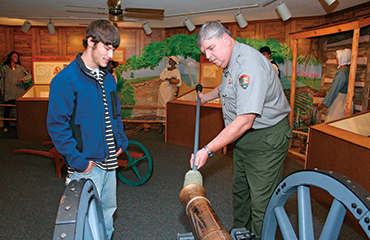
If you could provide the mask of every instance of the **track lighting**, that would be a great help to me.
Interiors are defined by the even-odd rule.
[[[191,32],[192,31],[195,29],[195,26],[190,18],[188,16],[184,19],[184,23],[189,31]]]
[[[283,2],[281,2],[277,5],[276,9],[279,13],[283,21],[285,21],[291,18],[292,16],[292,15],[287,6],[285,3],[286,2],[281,1]]]
[[[243,14],[240,12],[240,8],[238,12],[235,16],[235,17],[240,28],[243,28],[247,26],[248,24],[248,23],[245,18]]]
[[[55,28],[53,22],[51,22],[51,18],[47,24],[48,29],[50,34],[52,35],[55,34]]]
[[[273,2],[277,1],[275,0],[266,0],[262,5],[262,7],[264,7],[272,3]]]
[[[337,0],[325,0],[325,1],[329,6],[335,2]]]
[[[27,20],[26,20],[23,25],[21,29],[22,31],[22,32],[26,33],[29,29],[31,26],[31,22]]]
[[[144,30],[146,34],[146,35],[150,35],[152,32],[152,30],[148,22],[146,20],[142,25]]]

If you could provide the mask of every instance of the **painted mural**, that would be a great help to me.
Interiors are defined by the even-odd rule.
[[[191,90],[199,81],[198,76],[199,72],[201,51],[196,45],[196,34],[190,35],[177,34],[160,42],[154,42],[146,46],[142,51],[141,56],[134,56],[126,60],[126,63],[120,65],[114,70],[118,78],[118,89],[122,105],[141,105],[156,106],[158,99],[158,89],[161,82],[159,75],[166,66],[168,62],[168,56],[176,55],[180,60],[180,64],[176,67],[181,71],[182,85],[179,96]],[[310,125],[316,124],[317,118],[315,109],[313,106],[313,95],[320,90],[321,82],[321,63],[317,61],[314,57],[299,56],[297,69],[298,69],[296,86],[297,92],[296,96],[295,117],[295,121],[294,128],[305,128]],[[290,98],[290,93],[292,69],[292,59],[293,55],[290,48],[287,44],[281,44],[275,38],[267,39],[236,38],[237,41],[244,43],[258,50],[263,46],[269,46],[272,52],[272,58],[279,66],[281,73],[281,82],[288,99]],[[147,111],[134,110],[129,108],[126,108],[121,111],[124,118],[137,119],[155,119],[156,115],[155,110]]]

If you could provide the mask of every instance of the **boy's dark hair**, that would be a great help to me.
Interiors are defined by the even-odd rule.
[[[120,44],[120,37],[118,29],[110,22],[108,20],[104,20],[100,19],[92,22],[89,24],[86,30],[86,37],[83,41],[83,45],[85,49],[87,46],[87,39],[91,37],[93,42],[96,44],[100,42],[101,42],[106,45],[112,45],[115,49],[116,47],[117,49]]]

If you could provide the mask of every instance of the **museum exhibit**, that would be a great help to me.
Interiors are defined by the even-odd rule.
[[[370,142],[370,2],[365,0],[265,0],[224,2],[220,0],[183,2],[175,1],[66,0],[55,2],[17,0],[0,4],[0,167],[2,171],[0,197],[0,239],[175,239],[179,240],[238,239],[254,240],[287,239],[370,239],[370,190],[368,173]]]

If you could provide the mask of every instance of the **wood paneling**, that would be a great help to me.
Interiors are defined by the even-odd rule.
[[[9,53],[7,50],[6,32],[6,27],[4,26],[0,26],[0,61],[3,57],[4,56]]]
[[[140,39],[136,39],[136,34],[139,32],[138,29],[119,29],[119,32],[121,37],[121,41],[120,46],[126,48],[126,58],[129,58],[135,55],[139,55],[137,52],[136,45],[138,40]]]
[[[20,55],[21,64],[26,67],[29,71],[32,71],[32,56],[74,56],[78,53],[84,51],[82,41],[85,37],[85,31],[86,27],[56,27],[56,32],[54,35],[50,35],[47,27],[32,26],[27,33],[22,33],[20,26],[4,26],[0,25],[0,60],[5,55],[12,51],[17,51]],[[121,42],[120,47],[126,47],[126,59],[136,55],[140,55],[143,48],[148,44],[164,40],[165,34],[165,29],[153,29],[153,33],[147,37],[141,28],[119,28],[119,32],[121,37]]]
[[[83,51],[82,40],[85,36],[85,31],[86,27],[55,27],[56,32],[53,36],[49,34],[47,27],[33,26],[27,33],[23,33],[20,26],[6,26],[0,25],[0,57],[14,50],[20,53],[22,63],[27,69],[31,70],[32,63],[31,62],[32,56],[73,56]],[[308,18],[294,18],[284,22],[280,19],[276,19],[260,21],[250,21],[247,27],[242,29],[235,23],[224,23],[235,37],[254,38],[275,38],[281,43],[285,43],[292,48],[292,44],[291,33],[299,31],[305,28],[327,23],[334,20],[348,19],[348,17],[357,17],[370,13],[370,2],[347,10],[330,15]],[[145,35],[142,28],[119,28],[121,39],[121,47],[126,47],[126,58],[141,54],[141,51],[148,43],[162,41],[166,38],[176,34],[196,34],[199,30],[199,24],[194,31],[189,32],[185,26],[181,27],[161,29],[152,29],[153,33],[149,36]],[[299,55],[307,53],[312,45],[309,39],[300,39],[298,53]]]
[[[40,55],[45,56],[57,56],[59,55],[58,48],[58,33],[56,32],[57,33],[53,35],[49,34],[48,30],[46,29],[40,29],[39,34],[40,34],[39,39],[40,37]]]
[[[80,52],[81,52],[84,50],[83,46],[82,41],[85,37],[85,28],[67,28],[66,31],[66,53],[65,55],[69,56],[73,56]],[[57,54],[60,55],[62,54]]]

